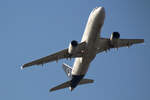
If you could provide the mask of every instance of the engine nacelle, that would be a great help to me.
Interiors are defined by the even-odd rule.
[[[70,45],[69,43],[68,53],[71,54],[75,53],[77,49],[78,45],[78,42],[76,40],[72,40],[74,41],[71,41]]]
[[[117,39],[121,38],[120,37],[120,33],[118,32],[113,32],[111,35],[110,40]]]

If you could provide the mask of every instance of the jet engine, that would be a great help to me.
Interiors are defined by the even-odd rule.
[[[76,40],[72,40],[70,44],[69,43],[68,53],[71,54],[75,53],[77,49],[78,45],[78,42]]]
[[[113,32],[111,35],[110,40],[117,39],[121,38],[120,37],[120,33],[118,32]]]
[[[118,48],[118,40],[120,37],[120,33],[118,32],[114,32],[111,34],[110,41],[111,39],[110,44],[112,47]]]

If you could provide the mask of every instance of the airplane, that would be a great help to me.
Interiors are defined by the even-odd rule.
[[[31,66],[36,65],[42,65],[49,62],[55,61],[57,62],[58,60],[66,58],[67,59],[75,58],[74,64],[72,68],[68,65],[64,63],[63,62],[63,66],[62,66],[65,72],[69,79],[69,81],[63,83],[50,89],[50,92],[65,88],[69,88],[71,91],[76,87],[79,85],[85,84],[92,83],[95,81],[91,79],[85,79],[84,76],[85,76],[87,72],[91,62],[96,56],[96,55],[105,51],[107,52],[109,50],[113,48],[117,48],[117,49],[121,47],[129,47],[134,44],[143,43],[144,43],[144,39],[120,39],[120,33],[118,32],[112,32],[111,36],[110,38],[106,38],[100,37],[100,33],[103,25],[104,23],[105,15],[105,11],[104,7],[97,7],[93,9],[89,16],[88,21],[86,25],[84,33],[80,43],[79,44],[76,40],[72,40],[69,45],[69,47],[65,49],[55,53],[39,59],[37,60],[32,61],[21,66],[21,69]]]

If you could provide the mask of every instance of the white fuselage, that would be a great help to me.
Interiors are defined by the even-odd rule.
[[[85,75],[89,67],[91,61],[95,58],[96,54],[96,48],[95,46],[98,38],[100,38],[100,33],[102,26],[104,22],[105,16],[105,11],[103,7],[97,7],[99,8],[95,8],[91,13],[88,20],[83,36],[81,42],[86,42],[87,49],[86,53],[87,54],[83,56],[85,57],[82,57],[76,58],[73,66],[72,75]]]

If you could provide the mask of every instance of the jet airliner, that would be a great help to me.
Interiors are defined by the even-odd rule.
[[[62,66],[65,72],[69,79],[69,81],[63,83],[50,89],[50,91],[53,91],[65,88],[69,88],[71,91],[78,85],[80,85],[94,82],[94,80],[90,79],[85,79],[84,76],[85,76],[87,72],[91,62],[96,56],[96,54],[101,53],[105,51],[109,50],[113,48],[128,47],[134,44],[143,43],[144,41],[144,39],[120,39],[120,33],[118,32],[114,32],[112,33],[110,38],[105,38],[100,36],[100,34],[102,27],[104,23],[105,15],[105,11],[104,7],[98,7],[94,9],[93,9],[89,16],[88,21],[86,25],[84,33],[80,43],[79,44],[76,40],[72,40],[69,45],[69,47],[65,49],[55,53],[30,62],[25,64],[22,67],[21,65],[21,69],[31,66],[36,65],[42,65],[49,62],[56,61],[66,58],[67,59],[75,58],[74,64],[72,68],[68,65],[64,63],[63,66]]]

